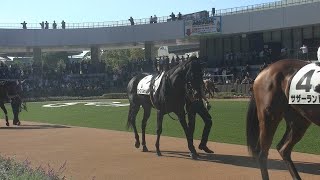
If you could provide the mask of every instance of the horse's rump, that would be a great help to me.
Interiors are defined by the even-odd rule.
[[[275,62],[259,73],[253,84],[253,95],[248,109],[247,118],[247,144],[249,149],[257,158],[260,165],[261,173],[263,179],[269,179],[267,168],[267,164],[268,152],[272,143],[274,135],[281,120],[285,119],[287,125],[286,130],[282,138],[276,147],[282,158],[286,163],[293,179],[301,179],[291,159],[291,152],[293,148],[301,139],[312,122],[320,126],[320,122],[319,118],[320,114],[320,95],[316,87],[320,84],[319,77],[320,68],[318,65],[304,61],[291,59],[286,59]]]

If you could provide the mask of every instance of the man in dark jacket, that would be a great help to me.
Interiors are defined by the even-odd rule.
[[[215,153],[207,147],[207,143],[209,135],[212,125],[212,118],[208,111],[209,109],[210,111],[211,106],[205,95],[204,91],[202,86],[201,92],[198,92],[193,89],[189,83],[187,87],[186,108],[188,113],[188,121],[189,119],[188,125],[190,129],[190,131],[193,137],[195,126],[195,121],[196,113],[198,113],[203,120],[205,124],[203,131],[201,142],[198,147],[200,150],[204,150],[207,153]],[[205,100],[206,104],[207,105],[204,105],[203,100]]]

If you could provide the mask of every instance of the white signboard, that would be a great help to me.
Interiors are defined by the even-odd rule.
[[[293,78],[290,85],[289,96],[289,104],[320,104],[320,95],[319,93],[314,91],[315,87],[320,84],[320,68],[317,64],[311,63],[301,68],[296,74]]]
[[[221,16],[214,16],[212,17],[205,18],[194,20],[186,20],[185,23],[185,35],[188,36],[200,35],[208,33],[221,33]]]

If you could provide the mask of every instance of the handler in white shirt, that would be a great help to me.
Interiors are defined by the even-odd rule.
[[[300,49],[302,52],[302,59],[304,60],[308,60],[308,49],[306,45],[302,45],[304,46],[300,47]]]

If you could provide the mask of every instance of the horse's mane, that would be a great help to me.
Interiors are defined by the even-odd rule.
[[[173,74],[175,73],[177,69],[181,68],[185,68],[186,66],[194,61],[199,60],[194,58],[190,57],[192,58],[190,58],[186,61],[184,61],[175,66],[171,68],[167,71],[166,70],[165,74]]]

